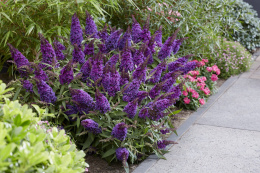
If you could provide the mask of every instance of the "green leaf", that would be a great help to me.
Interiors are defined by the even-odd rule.
[[[26,34],[25,33],[26,36],[30,35],[30,34],[34,28],[35,26],[35,24],[33,22],[32,24],[28,26]]]
[[[169,114],[167,115],[170,116],[177,114],[183,110],[181,109],[179,110],[175,110],[177,111],[172,112]]]
[[[10,157],[11,152],[15,149],[16,145],[13,143],[11,143],[7,145],[1,150],[0,149],[1,153],[0,151],[0,156],[1,160],[5,160],[9,155]]]
[[[18,126],[21,124],[21,115],[20,114],[16,115],[16,117],[14,119],[14,123],[17,127]]]
[[[4,12],[0,12],[0,14],[4,15],[9,21],[13,23],[13,22],[8,15]]]
[[[116,151],[116,149],[114,148],[112,148],[106,152],[102,155],[102,158],[105,158],[115,153]]]
[[[89,147],[94,140],[94,136],[93,133],[88,133],[88,137],[84,144],[83,143],[83,147],[82,150],[83,150]]]

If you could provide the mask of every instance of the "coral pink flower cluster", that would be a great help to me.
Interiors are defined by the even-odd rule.
[[[202,61],[192,60],[197,63],[197,67],[195,70],[191,71],[186,75],[184,77],[187,81],[185,85],[186,85],[186,90],[181,91],[183,96],[184,96],[183,100],[184,104],[188,105],[192,103],[192,102],[196,102],[200,104],[200,105],[204,105],[205,103],[204,97],[205,98],[207,98],[211,93],[211,91],[207,85],[216,85],[212,82],[214,82],[218,80],[218,75],[220,74],[220,70],[217,65],[213,65],[212,67],[206,67],[205,63],[209,63],[207,59],[202,59]],[[202,76],[202,74],[204,74],[207,76]]]

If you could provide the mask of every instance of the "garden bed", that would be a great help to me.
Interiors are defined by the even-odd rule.
[[[124,173],[125,171],[122,165],[123,164],[119,162],[117,163],[111,163],[110,165],[103,159],[99,156],[89,155],[86,156],[86,161],[90,166],[88,170],[89,170],[89,173]],[[176,128],[178,128],[184,121],[188,119],[193,112],[196,112],[192,110],[182,110],[180,113],[176,114],[176,115],[172,120],[173,123]],[[218,79],[216,87],[219,88],[226,80],[224,79]],[[131,172],[140,164],[138,163],[134,164],[129,164],[130,168],[130,172]]]

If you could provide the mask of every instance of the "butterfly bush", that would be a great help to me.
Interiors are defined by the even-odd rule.
[[[183,100],[182,93],[183,86],[187,88],[184,82],[199,62],[191,61],[192,54],[180,58],[176,54],[183,39],[178,37],[178,29],[176,29],[166,41],[162,43],[162,27],[159,27],[157,32],[153,36],[149,30],[149,17],[142,28],[133,15],[133,25],[124,32],[120,29],[105,26],[99,31],[90,15],[87,11],[85,32],[84,36],[76,13],[72,17],[70,38],[58,38],[63,40],[54,40],[54,50],[51,44],[40,34],[42,45],[40,62],[31,63],[16,49],[10,45],[12,56],[23,79],[13,84],[12,87],[21,88],[16,95],[25,103],[37,103],[42,107],[48,107],[49,111],[57,115],[51,120],[60,124],[73,136],[79,147],[87,151],[91,147],[95,147],[97,153],[102,155],[107,161],[120,160],[125,166],[127,161],[134,162],[138,159],[143,159],[153,152],[161,155],[165,146],[173,143],[169,141],[163,141],[164,135],[173,131],[174,127],[171,123],[170,115],[174,106],[178,100]],[[31,71],[20,71],[20,66],[28,66]],[[212,75],[210,80],[216,80],[217,76]],[[43,64],[49,67],[38,67]],[[61,41],[65,46],[60,46]],[[204,86],[204,92],[208,92]],[[213,66],[212,71],[217,69]]]
[[[218,76],[221,74],[220,70],[217,65],[209,66],[208,65],[208,59],[202,59],[202,61],[199,61],[195,60],[191,62],[196,63],[196,67],[195,69],[188,72],[184,77],[186,80],[185,84],[182,89],[182,95],[179,101],[179,104],[187,109],[191,109],[195,110],[200,106],[205,104],[209,96],[216,92],[216,81],[218,80]]]

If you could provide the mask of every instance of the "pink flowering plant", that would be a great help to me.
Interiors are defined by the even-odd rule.
[[[143,27],[133,18],[132,28],[128,27],[127,31],[110,27],[110,33],[106,24],[103,29],[98,30],[90,14],[87,11],[85,32],[84,33],[76,14],[72,18],[70,39],[63,38],[64,46],[57,39],[52,46],[40,33],[41,47],[41,59],[32,63],[20,52],[10,44],[9,45],[12,56],[21,76],[12,86],[16,88],[14,99],[19,99],[24,103],[36,103],[57,116],[50,120],[62,126],[73,136],[79,147],[87,152],[94,151],[110,162],[114,160],[121,161],[126,169],[128,168],[127,161],[133,162],[144,159],[148,154],[153,153],[162,158],[166,146],[175,142],[165,140],[166,134],[175,132],[170,116],[175,113],[170,110],[179,99],[183,85],[183,76],[196,67],[196,62],[187,62],[192,55],[183,56],[174,61],[168,62],[179,50],[183,39],[177,39],[178,28],[163,44],[161,27],[153,36],[149,30],[149,16]]]
[[[216,82],[218,79],[218,75],[220,75],[220,70],[217,65],[209,66],[208,61],[207,59],[202,59],[202,61],[193,60],[197,63],[197,67],[193,70],[188,72],[188,74],[184,76],[186,80],[182,90],[182,96],[181,96],[179,101],[178,102],[179,106],[188,109],[196,110],[198,108],[202,105],[204,105],[207,100],[209,96],[216,92]]]
[[[220,43],[220,47],[216,47],[215,52],[216,56],[213,60],[220,69],[221,71],[220,78],[227,78],[233,75],[237,75],[248,70],[249,70],[250,66],[252,62],[251,55],[239,42],[227,41],[228,40],[221,38],[223,39],[221,45]]]

